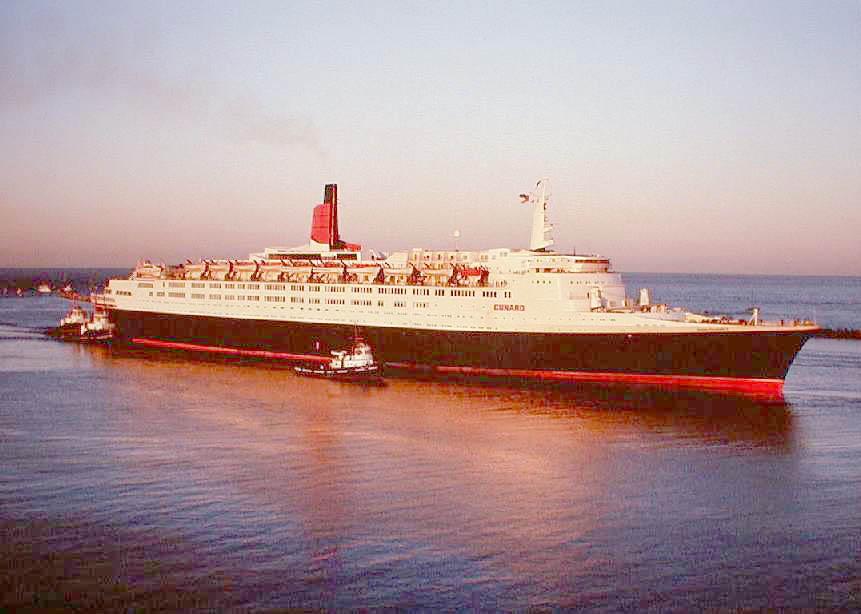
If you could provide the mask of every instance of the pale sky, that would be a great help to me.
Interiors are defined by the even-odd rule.
[[[453,247],[452,230],[461,230],[460,249],[528,246],[531,214],[516,198],[546,175],[554,188],[550,214],[557,249],[609,255],[618,271],[647,271],[861,275],[861,1],[402,2],[3,2],[0,11],[0,266],[131,266],[140,258],[169,262],[206,258],[243,257],[266,246],[303,244],[308,239],[311,211],[327,182],[339,183],[343,238],[380,250]]]

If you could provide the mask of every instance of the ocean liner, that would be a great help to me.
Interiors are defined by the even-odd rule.
[[[476,251],[414,249],[364,257],[361,246],[343,240],[339,232],[337,185],[325,185],[323,202],[314,208],[309,243],[294,248],[270,247],[243,260],[205,260],[170,266],[141,261],[127,279],[110,279],[98,300],[108,308],[117,341],[138,346],[255,357],[306,364],[329,362],[329,351],[344,348],[358,329],[387,369],[536,380],[603,382],[696,388],[779,396],[789,367],[804,343],[818,328],[810,322],[763,322],[757,315],[743,320],[697,314],[653,303],[644,288],[635,299],[628,297],[621,277],[603,256],[554,252],[548,215],[549,194],[546,180],[540,180],[533,191],[520,197],[533,209],[530,249],[499,248]]]

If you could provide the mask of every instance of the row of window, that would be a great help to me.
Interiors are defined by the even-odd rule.
[[[209,284],[202,282],[192,282],[190,287],[194,289],[200,289],[204,288],[219,289],[223,287],[226,289],[248,289],[255,290],[260,289],[260,284],[256,283],[232,283],[210,282]],[[186,288],[186,282],[178,281],[171,281],[167,283],[169,288]],[[138,285],[139,288],[153,287],[152,283],[146,282],[139,282]],[[279,289],[283,290],[285,286],[281,285]],[[273,289],[267,287],[267,289]]]
[[[325,289],[330,292],[339,293],[346,292],[346,288],[342,286],[329,286]],[[292,284],[290,287],[291,291],[305,291],[306,289],[305,285],[301,284]],[[322,289],[321,285],[311,284],[307,286],[307,291],[316,292],[320,292]],[[275,284],[267,284],[267,289],[276,289],[284,290],[286,286]],[[268,286],[279,286],[276,288],[271,288]],[[353,292],[358,291],[354,287]]]
[[[223,300],[259,301],[261,296],[255,295],[223,295]],[[373,301],[367,299],[363,300],[353,299],[350,304],[356,306],[373,306]],[[263,296],[265,302],[286,302],[286,296]],[[346,301],[342,299],[326,299],[326,304],[335,305],[345,305]],[[412,307],[416,309],[426,309],[431,306],[426,302],[415,302]],[[178,292],[167,292],[168,296],[174,298],[185,298],[187,294]],[[305,304],[305,297],[291,297],[290,302],[296,304]],[[406,301],[394,301],[393,306],[397,308],[406,308]],[[207,296],[211,300],[222,300],[222,294],[211,294]],[[192,294],[191,299],[200,300],[207,298],[202,294]],[[321,300],[317,298],[308,298],[308,304],[320,304]],[[377,300],[376,305],[381,308],[385,306],[383,300]],[[131,296],[131,292],[121,291],[116,293]],[[156,296],[164,297],[165,292],[157,292]],[[523,309],[510,309],[514,311]],[[154,295],[150,291],[150,296]]]
[[[260,295],[224,295],[223,300],[234,300],[261,301]],[[171,298],[186,298],[187,294],[183,292],[168,292],[167,296]],[[191,300],[203,300],[207,298],[206,294],[191,293]],[[277,301],[284,302],[286,297],[277,297],[267,296],[263,297],[268,301]],[[208,295],[209,300],[221,300],[223,295],[217,294]],[[120,291],[116,293],[131,296],[131,292]],[[157,292],[156,297],[165,297],[165,292]],[[297,302],[303,302],[301,300]]]
[[[377,287],[378,294],[388,294],[401,295],[406,294],[406,288],[390,287]],[[451,296],[462,297],[476,297],[476,290],[456,289],[450,289]],[[412,288],[412,294],[419,296],[430,296],[430,288]],[[487,298],[497,298],[497,291],[491,290],[481,290],[481,296]],[[286,302],[284,297],[265,296],[265,300],[271,302]],[[373,291],[373,287],[364,287],[358,288],[354,287],[353,292],[369,293]],[[245,284],[225,284],[225,289],[231,289],[235,286],[239,289],[246,289]],[[168,296],[175,298],[186,298],[186,293],[169,292]],[[438,288],[433,291],[435,296],[445,296],[445,289]],[[330,287],[331,292],[346,292],[346,287]],[[116,294],[124,296],[132,296],[131,292],[117,289]],[[202,294],[192,294],[192,299],[204,299],[206,295]],[[290,288],[295,291],[302,291],[304,286],[294,286]],[[503,298],[511,298],[511,292],[506,290],[503,294]],[[215,300],[220,299],[221,295],[212,294],[208,297]],[[152,284],[139,283],[137,287],[152,287]],[[319,291],[320,286],[309,286],[309,290]],[[249,290],[253,289],[260,284],[247,284]],[[220,288],[221,284],[212,284],[209,288]],[[192,287],[206,287],[202,284],[192,284]],[[176,287],[174,282],[170,282],[168,287]],[[275,284],[269,284],[266,289],[270,290],[275,289],[270,287]],[[156,296],[164,296],[164,292],[158,292]],[[257,297],[247,300],[261,300]],[[110,293],[109,289],[106,293]]]

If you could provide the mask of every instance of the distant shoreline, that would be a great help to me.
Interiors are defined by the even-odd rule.
[[[836,278],[857,279],[861,278],[861,274],[843,273],[832,274],[792,273],[746,273],[709,272],[651,271],[621,270],[613,268],[623,276],[634,275],[657,276],[683,276],[716,277],[773,278]],[[119,272],[130,271],[135,268],[134,263],[126,266],[0,266],[0,280],[4,273],[15,272],[23,272],[48,274],[52,272],[112,271]]]
[[[861,330],[855,329],[841,328],[835,329],[825,328],[815,334],[814,336],[822,338],[843,339],[848,339],[861,340]]]

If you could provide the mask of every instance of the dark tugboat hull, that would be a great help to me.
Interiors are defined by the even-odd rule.
[[[45,332],[50,336],[63,341],[78,341],[81,336],[80,330],[81,328],[81,324],[75,324],[73,325],[63,325],[49,329]]]
[[[372,367],[346,368],[330,368],[294,367],[295,372],[300,375],[311,377],[341,381],[356,382],[364,382],[375,383],[381,381],[381,370],[378,364]]]

